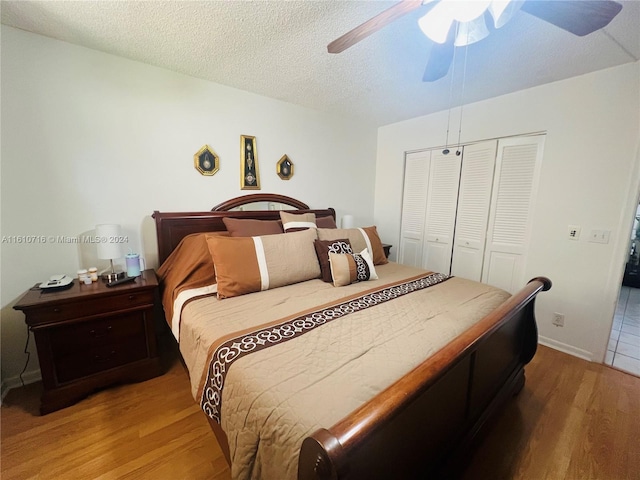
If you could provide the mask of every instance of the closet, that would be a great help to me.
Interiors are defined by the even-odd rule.
[[[542,156],[544,135],[531,135],[484,141],[459,147],[460,155],[453,149],[446,155],[439,149],[425,150],[406,154],[400,240],[398,262],[487,283],[512,292],[520,288],[525,281],[522,277],[525,264],[534,201]]]

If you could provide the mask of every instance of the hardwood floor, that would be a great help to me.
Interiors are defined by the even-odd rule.
[[[524,388],[496,421],[486,436],[473,452],[470,461],[462,478],[466,480],[487,478],[498,479],[636,480],[640,478],[640,378],[604,365],[592,363],[540,345],[538,353],[526,370],[527,380]]]
[[[35,384],[10,391],[1,409],[1,476],[2,480],[17,479],[203,479],[230,480],[230,472],[205,418],[191,397],[188,378],[180,362],[174,359],[166,375],[142,383],[116,387],[97,393],[73,406],[42,417],[37,414],[41,385]],[[527,385],[469,453],[469,459],[461,476],[462,480],[493,479],[582,479],[617,480],[640,479],[640,378],[601,365],[595,364],[540,346],[538,353],[527,369]]]
[[[42,416],[38,416],[39,398],[42,387],[40,383],[10,391],[1,408],[1,464],[0,476],[2,480],[19,479],[147,479],[162,480],[197,479],[230,480],[230,471],[205,417],[191,396],[188,377],[181,363],[173,357],[168,373],[143,383],[118,386],[97,393],[73,406]]]

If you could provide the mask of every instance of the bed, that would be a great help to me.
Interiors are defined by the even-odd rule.
[[[552,287],[547,277],[536,277],[514,295],[483,284],[388,262],[375,227],[336,229],[334,209],[312,209],[298,200],[281,195],[255,194],[231,199],[206,212],[155,212],[163,305],[167,321],[176,339],[192,385],[192,394],[204,411],[236,479],[333,479],[422,478],[450,473],[487,423],[525,385],[524,366],[533,358],[538,343],[533,304],[537,294]]]

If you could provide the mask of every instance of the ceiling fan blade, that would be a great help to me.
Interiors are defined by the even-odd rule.
[[[528,0],[522,5],[521,9],[526,12],[572,33],[579,36],[585,36],[606,26],[621,11],[622,7],[620,3],[610,0]]]
[[[433,82],[447,75],[453,59],[455,35],[450,34],[448,39],[444,44],[434,43],[432,47],[427,65],[423,77],[423,82]]]
[[[381,29],[393,21],[418,8],[423,4],[422,0],[403,0],[377,15],[333,41],[328,45],[327,49],[329,53],[339,53],[352,46],[373,33]]]

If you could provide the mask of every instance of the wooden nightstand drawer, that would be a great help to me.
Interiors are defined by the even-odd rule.
[[[56,374],[59,383],[63,383],[78,379],[116,367],[147,358],[146,346],[144,333],[141,335],[130,337],[119,342],[94,348],[68,353],[59,352],[55,358]]]
[[[90,349],[123,341],[131,337],[140,337],[144,339],[145,335],[144,313],[136,312],[86,322],[74,323],[52,328],[49,333],[51,346],[54,358],[74,352]]]
[[[149,291],[127,292],[122,294],[105,297],[84,299],[80,302],[62,304],[51,306],[32,309],[29,313],[29,322],[31,325],[38,324],[46,324],[118,311],[132,308],[152,305],[154,300],[153,295],[153,291]]]

